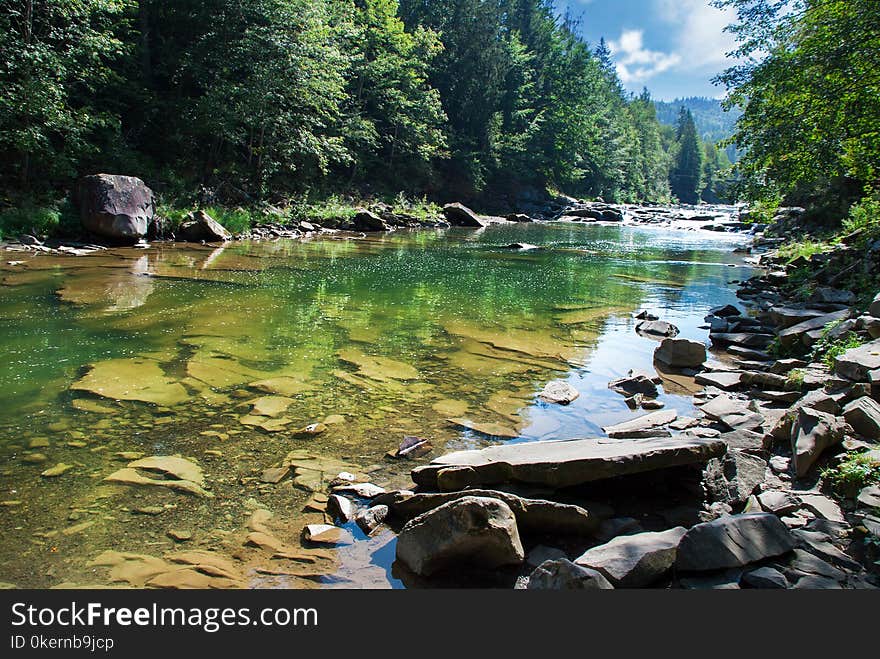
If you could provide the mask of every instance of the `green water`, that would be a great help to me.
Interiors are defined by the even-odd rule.
[[[249,586],[399,585],[389,574],[388,534],[368,540],[350,524],[359,541],[338,552],[318,552],[308,568],[245,543],[253,509],[270,509],[272,534],[298,548],[301,525],[322,520],[320,513],[302,512],[316,489],[343,469],[388,487],[406,486],[413,463],[385,458],[407,434],[429,438],[438,452],[500,441],[527,441],[592,435],[634,415],[606,383],[633,368],[649,368],[655,343],[634,334],[631,312],[646,307],[682,328],[682,336],[706,340],[701,319],[710,307],[734,301],[732,282],[749,276],[733,249],[741,238],[685,231],[572,225],[519,225],[479,230],[426,231],[361,238],[340,235],[305,242],[235,243],[222,248],[156,245],[147,250],[120,249],[80,258],[3,254],[0,269],[0,398],[4,412],[0,426],[0,581],[30,587],[101,584],[120,580],[90,561],[106,549],[159,557],[186,550],[211,551],[232,561]],[[181,456],[202,467],[209,499],[158,487],[115,484],[102,480],[127,465],[135,456]],[[262,470],[281,465],[291,450],[327,463],[326,475],[262,483]],[[568,379],[583,395],[565,408],[537,402],[535,394],[551,379]],[[684,413],[692,409],[688,395],[670,383],[660,399]],[[449,417],[491,426],[504,440],[452,425]],[[287,407],[269,418],[251,410],[256,398]],[[297,436],[296,428],[331,420],[319,435]],[[504,249],[514,241],[542,247],[527,251]],[[59,476],[40,476],[59,463],[70,467]],[[193,537],[178,543],[166,533],[181,530]]]

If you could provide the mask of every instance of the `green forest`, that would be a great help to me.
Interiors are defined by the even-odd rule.
[[[734,138],[718,146],[716,126],[706,128],[707,108],[684,101],[676,108],[660,105],[664,125],[647,90],[637,96],[624,91],[606,43],[585,42],[576,20],[558,14],[550,0],[34,0],[4,0],[0,18],[0,215],[56,213],[78,177],[102,171],[143,177],[167,204],[189,206],[202,199],[230,207],[286,207],[300,200],[387,198],[401,193],[412,198],[468,201],[488,207],[527,187],[616,202],[716,202],[742,199],[770,204],[823,202],[839,211],[873,192],[880,163],[880,77],[876,4],[870,0],[717,0],[716,6],[736,6],[741,20],[731,28],[741,42],[735,65],[717,79],[729,92],[726,117],[739,117]],[[732,172],[729,153],[742,159]]]
[[[404,193],[416,198],[491,202],[529,185],[609,201],[681,201],[718,200],[716,180],[728,164],[712,144],[694,143],[687,112],[671,128],[660,125],[649,93],[635,96],[624,91],[605,43],[587,44],[574,20],[558,15],[551,0],[142,0],[5,0],[0,13],[0,192],[5,208],[56,204],[80,176],[101,171],[141,176],[167,202],[190,204],[198,193],[227,206],[287,205],[298,199],[325,199],[331,196],[380,197]]]

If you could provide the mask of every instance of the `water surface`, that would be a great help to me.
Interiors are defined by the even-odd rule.
[[[436,453],[502,441],[528,441],[601,435],[601,427],[635,416],[606,384],[634,368],[650,370],[655,342],[635,335],[632,312],[645,308],[680,327],[682,337],[707,340],[701,319],[711,307],[735,301],[733,283],[750,275],[734,248],[743,237],[651,228],[537,224],[362,237],[336,236],[302,242],[235,243],[225,246],[155,245],[146,250],[120,249],[84,257],[2,255],[0,296],[0,489],[0,581],[31,587],[139,582],[130,571],[114,572],[100,556],[106,549],[174,561],[185,551],[210,552],[231,561],[244,584],[264,587],[399,586],[389,572],[394,542],[388,533],[369,539],[349,524],[357,542],[337,552],[307,548],[298,558],[272,558],[272,551],[247,544],[257,509],[273,512],[267,531],[297,549],[302,525],[322,520],[312,489],[322,490],[340,470],[364,476],[385,487],[407,486],[413,462],[392,461],[384,455],[409,434],[430,439]],[[180,456],[203,468],[207,499],[160,487],[114,484],[103,480],[139,456]],[[554,378],[570,381],[582,395],[568,408],[541,403],[535,395]],[[660,400],[684,414],[693,410],[687,390],[668,381]],[[263,470],[286,463],[299,461],[301,468],[276,484],[263,482]],[[329,421],[320,435],[296,435],[295,429]],[[451,417],[490,431],[494,436],[452,425]],[[507,249],[514,242],[540,246],[532,250]],[[40,475],[60,464],[67,467],[59,476]]]

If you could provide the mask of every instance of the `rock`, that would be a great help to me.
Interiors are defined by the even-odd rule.
[[[548,560],[538,566],[529,577],[528,590],[585,590],[614,589],[611,583],[599,572],[576,564],[564,558],[559,558],[555,560]]]
[[[69,470],[74,466],[63,463],[59,463],[54,466],[40,473],[40,475],[45,478],[51,478],[61,476]]]
[[[850,314],[850,310],[846,309],[806,320],[784,330],[778,334],[778,338],[781,345],[786,348],[791,348],[799,344],[810,347],[813,343],[812,339],[806,338],[807,334],[816,330],[822,330],[831,323],[848,318]]]
[[[473,431],[487,437],[497,438],[512,439],[518,438],[519,434],[515,429],[499,423],[479,423],[463,418],[448,418],[447,422],[457,427]]]
[[[803,407],[798,410],[792,429],[791,442],[795,472],[798,477],[804,477],[816,461],[825,450],[842,442],[846,431],[846,424],[841,420],[829,414],[807,407]]]
[[[399,534],[396,549],[396,557],[413,572],[422,576],[429,576],[443,569],[458,567],[463,564],[489,569],[521,564],[525,558],[514,514],[506,504],[497,499],[467,496],[450,502],[411,520],[405,525]]]
[[[347,531],[335,526],[324,524],[309,524],[304,527],[303,532],[303,539],[312,543],[333,545],[350,543],[351,538]]]
[[[849,306],[855,302],[856,296],[852,291],[820,286],[813,293],[809,298],[809,302],[821,304],[839,304]]]
[[[751,563],[788,553],[795,547],[795,539],[778,517],[769,513],[749,513],[724,517],[692,527],[680,541],[675,569],[685,572],[704,572],[745,566]]]
[[[198,210],[190,213],[181,225],[178,233],[178,237],[183,240],[189,242],[223,242],[231,240],[232,236],[226,229],[203,210]]]
[[[726,305],[724,306],[711,309],[710,308],[709,315],[723,318],[727,318],[733,316],[741,316],[742,312],[736,307],[732,305]]]
[[[452,226],[480,228],[488,225],[489,223],[471,210],[465,206],[459,203],[452,203],[444,206],[443,211],[446,218]]]
[[[363,208],[359,208],[356,212],[353,221],[355,229],[359,231],[372,232],[378,232],[387,231],[389,228],[383,220],[377,215]]]
[[[789,492],[785,492],[777,490],[769,490],[758,495],[759,502],[763,510],[778,515],[776,516],[782,517],[799,509],[800,507],[800,501],[793,495]]]
[[[548,561],[554,561],[560,559],[566,559],[566,553],[560,549],[543,545],[538,545],[529,552],[526,557],[527,564],[535,568]]]
[[[517,482],[548,486],[557,489],[618,476],[690,464],[701,464],[724,453],[727,446],[719,440],[697,439],[676,439],[649,439],[641,441],[612,441],[596,439],[549,441],[493,446],[479,450],[460,451],[437,458],[427,465],[413,470],[412,477],[417,484],[436,490],[438,471],[451,466],[465,466],[473,469],[474,481],[471,485],[482,485]]]
[[[880,439],[880,405],[872,398],[864,396],[846,405],[843,411],[843,415],[847,423],[862,437],[875,440]]]
[[[287,476],[290,472],[290,468],[286,466],[274,467],[263,470],[261,477],[261,482],[272,484],[277,484]]]
[[[794,580],[799,581],[805,575],[815,576],[833,580],[838,583],[844,581],[846,577],[845,573],[822,559],[802,549],[795,549],[792,559],[788,562],[786,572],[790,574]]]
[[[665,408],[665,404],[661,401],[655,400],[645,400],[640,403],[642,408],[647,411],[653,411],[660,410]]]
[[[742,577],[742,583],[752,588],[761,589],[784,589],[788,588],[788,583],[784,575],[776,569],[769,567],[764,567],[744,573]]]
[[[872,316],[876,317],[880,317],[880,293],[878,293],[873,300],[869,307],[868,312]]]
[[[641,416],[626,422],[603,428],[604,432],[610,437],[616,439],[632,439],[662,436],[658,429],[676,420],[677,412],[673,410],[665,410]]]
[[[817,493],[798,492],[798,496],[804,508],[815,515],[820,519],[836,523],[845,523],[846,519],[838,503],[833,499],[827,496]]]
[[[364,499],[373,499],[386,492],[385,488],[380,487],[370,483],[353,483],[355,484],[337,486],[333,488],[333,493],[344,495],[350,495]]]
[[[858,382],[868,382],[871,371],[880,368],[880,340],[876,340],[862,346],[848,350],[842,355],[835,358],[835,366],[834,371],[836,375]]]
[[[677,527],[663,532],[649,532],[617,537],[605,544],[591,549],[575,560],[576,564],[599,571],[616,587],[640,587],[652,584],[669,572],[676,561],[677,550],[679,543],[686,533],[685,527]]]
[[[618,517],[610,519],[603,520],[598,529],[595,535],[596,540],[604,544],[616,537],[623,535],[631,535],[645,531],[637,519],[629,517]]]
[[[581,507],[547,500],[525,498],[505,492],[480,489],[467,490],[436,494],[432,493],[416,494],[409,492],[390,493],[381,498],[381,503],[388,505],[394,515],[403,520],[409,520],[465,496],[500,499],[513,511],[517,521],[518,528],[524,532],[535,534],[549,534],[579,536],[590,536],[596,531],[599,521],[596,515]]]
[[[527,243],[512,243],[505,246],[504,249],[523,251],[529,251],[537,249],[541,249],[539,246]]]
[[[675,338],[679,333],[679,329],[670,323],[663,321],[656,320],[654,321],[643,321],[637,324],[635,329],[638,334],[652,338],[662,339],[663,338]]]
[[[322,423],[314,423],[292,431],[292,434],[297,437],[309,437],[321,434],[327,431],[328,427]]]
[[[650,378],[644,375],[637,375],[615,380],[609,383],[608,387],[615,392],[627,397],[631,397],[637,395],[642,395],[652,398],[658,396],[659,392],[656,383]]]
[[[423,438],[412,436],[405,436],[395,452],[389,453],[390,457],[397,459],[416,459],[424,456],[433,451],[433,446],[429,440]]]
[[[205,482],[202,470],[199,466],[183,458],[175,456],[150,456],[129,463],[127,467],[119,470],[104,478],[104,481],[132,485],[140,485],[162,487],[187,493],[210,498],[213,494],[205,490]],[[152,478],[141,473],[142,471],[152,474],[158,474],[162,478]]]
[[[654,359],[663,363],[672,368],[695,368],[701,366],[706,360],[706,348],[704,344],[686,339],[671,339],[664,340],[654,353]]]
[[[335,520],[345,523],[352,521],[355,517],[355,509],[351,500],[338,494],[331,494],[328,498],[326,509],[327,513]]]
[[[385,521],[389,514],[389,507],[386,505],[377,505],[366,509],[359,511],[355,517],[355,521],[360,528],[368,535],[372,534],[375,529],[382,525]]]
[[[775,456],[770,459],[769,463],[771,468],[774,473],[779,474],[787,473],[789,469],[791,460],[789,458],[782,456]]]
[[[763,482],[767,464],[765,460],[737,450],[731,450],[724,457],[712,459],[707,463],[704,472],[704,486],[711,501],[737,505],[744,504],[749,498],[759,484]]]
[[[533,222],[532,218],[526,214],[518,213],[512,213],[514,214],[509,214],[506,218],[508,222],[523,223],[529,223]]]
[[[696,383],[706,386],[713,386],[720,389],[729,390],[735,389],[741,384],[744,374],[738,371],[736,372],[715,372],[699,373],[695,378]]]
[[[139,178],[105,174],[98,174],[80,179],[76,191],[76,203],[79,209],[83,226],[88,231],[101,237],[124,243],[136,243],[147,234],[148,228],[154,217],[154,194]]]
[[[735,332],[731,333],[714,333],[709,336],[713,344],[724,346],[734,345],[746,348],[758,350],[764,350],[768,348],[772,342],[774,337],[768,334],[743,332]]]
[[[741,428],[728,432],[723,433],[718,437],[727,444],[728,449],[736,449],[742,451],[758,451],[763,450],[764,444],[764,435],[746,429]]]
[[[782,359],[774,362],[768,372],[779,375],[786,375],[792,371],[798,369],[802,369],[808,366],[808,363],[802,360],[796,359]]]
[[[192,532],[176,529],[169,529],[166,534],[170,538],[176,542],[185,542],[191,540],[193,536]]]
[[[880,486],[872,485],[864,488],[860,491],[856,499],[859,505],[863,507],[880,509]]]
[[[540,399],[546,402],[564,405],[568,405],[579,397],[580,393],[572,386],[566,382],[562,381],[552,381],[546,385],[539,395]]]
[[[815,309],[781,306],[774,306],[769,309],[765,316],[765,320],[774,326],[779,328],[786,329],[812,319],[826,315],[826,312]]]

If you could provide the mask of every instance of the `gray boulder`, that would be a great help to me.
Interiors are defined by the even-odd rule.
[[[676,569],[686,572],[701,572],[740,567],[769,558],[783,555],[794,549],[796,542],[791,533],[778,517],[769,513],[748,513],[724,517],[692,527],[681,540],[677,552]]]
[[[524,561],[524,554],[514,514],[508,506],[500,500],[478,497],[466,497],[450,502],[410,520],[399,533],[396,549],[396,557],[413,572],[422,576],[430,576],[444,569],[465,565],[491,569],[520,564]]]
[[[628,397],[634,396],[638,394],[652,398],[656,397],[660,394],[656,384],[649,376],[638,374],[629,377],[616,380],[609,383],[608,387],[615,392]]]
[[[654,353],[654,359],[672,368],[696,368],[702,365],[706,360],[706,348],[704,344],[686,339],[669,338],[664,340]]]
[[[646,320],[637,324],[635,329],[638,334],[659,340],[665,338],[675,338],[679,333],[679,329],[674,325],[665,321],[653,320]]]
[[[547,560],[536,568],[529,578],[528,589],[533,590],[604,590],[615,588],[600,572],[578,565],[566,559]]]
[[[609,437],[617,439],[635,439],[651,437],[669,436],[668,431],[659,430],[677,419],[677,412],[673,410],[664,410],[650,413],[616,425],[605,427],[603,429]]]
[[[359,231],[372,232],[388,231],[388,227],[381,217],[365,209],[358,209],[353,219],[355,229]]]
[[[762,567],[743,574],[741,582],[751,588],[760,589],[784,589],[788,588],[788,583],[784,575],[779,571],[770,567]]]
[[[78,182],[75,196],[84,229],[100,237],[123,243],[136,243],[147,234],[149,226],[154,218],[154,196],[152,191],[140,178],[105,174],[99,174],[85,177]]]
[[[640,587],[652,584],[667,574],[675,563],[679,543],[686,533],[685,527],[677,527],[663,532],[648,532],[625,536],[618,536],[607,543],[591,549],[586,552],[575,561],[578,565],[599,571],[613,584],[618,587]]]
[[[843,415],[847,423],[861,436],[870,439],[880,439],[880,405],[872,398],[864,396],[846,405],[843,411]]]
[[[803,407],[798,410],[792,429],[791,439],[794,468],[798,477],[804,477],[816,461],[826,449],[839,444],[843,441],[847,427],[845,422],[830,414],[808,407]]]
[[[189,242],[223,242],[231,240],[232,236],[226,229],[212,218],[209,214],[202,210],[198,210],[189,214],[186,220],[182,223],[178,232],[178,237],[183,240]]]
[[[835,373],[840,376],[858,382],[868,382],[870,372],[880,368],[880,340],[875,340],[863,346],[851,349],[835,358]]]
[[[444,206],[443,211],[446,218],[452,226],[479,228],[486,226],[490,223],[485,220],[469,208],[459,203],[452,203]]]

